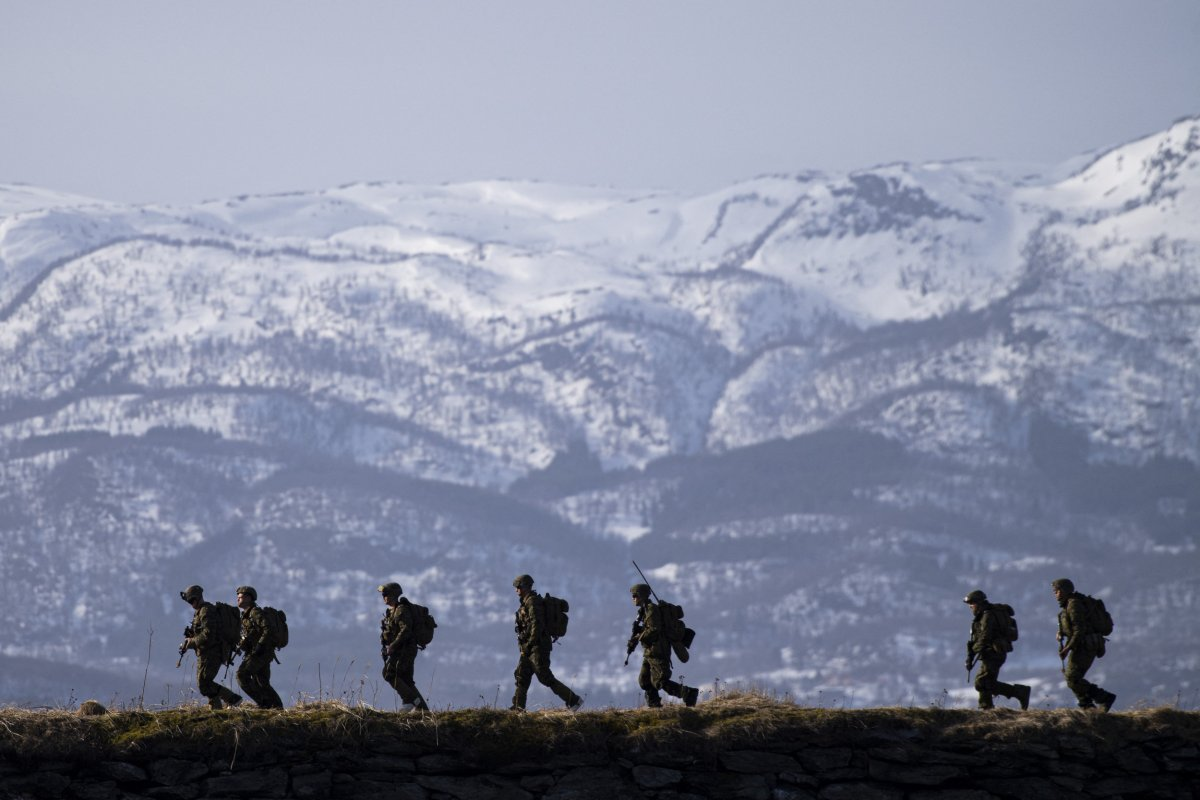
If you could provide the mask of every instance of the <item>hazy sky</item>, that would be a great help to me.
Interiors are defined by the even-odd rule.
[[[439,182],[503,177],[699,191],[766,172],[859,168],[890,161],[981,157],[1051,163],[1164,128],[1179,117],[1200,114],[1200,3],[1195,0],[868,1],[784,2],[672,0],[532,1],[271,0],[226,2],[0,0],[0,182],[17,181],[118,200],[184,202],[229,195],[327,187],[360,180]]]

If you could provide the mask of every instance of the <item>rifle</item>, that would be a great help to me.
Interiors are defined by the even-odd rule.
[[[656,603],[661,603],[660,599],[657,596],[645,575],[640,569],[636,563],[636,561],[632,561],[633,565],[638,572],[642,579],[650,589],[650,593]]]
[[[1065,676],[1065,659],[1066,657],[1063,653],[1063,648],[1065,637],[1062,631],[1060,630],[1057,636],[1058,649],[1060,654],[1061,671]]]
[[[184,639],[178,650],[179,658],[178,656],[176,667],[181,668],[182,660],[188,648],[189,640],[193,637],[194,633],[193,627],[189,625],[184,628]]]
[[[978,660],[978,655],[975,655],[970,658],[966,664],[967,676],[967,683],[970,684],[971,682],[971,673],[974,667]]]
[[[642,615],[640,612],[632,623],[631,636],[627,643],[627,653],[623,664],[627,667],[630,656],[636,648],[643,628],[641,624],[642,619]]]

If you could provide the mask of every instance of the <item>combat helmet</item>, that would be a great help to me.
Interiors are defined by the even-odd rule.
[[[180,592],[180,597],[186,602],[191,603],[194,599],[203,599],[203,588],[198,585],[192,585]]]
[[[1051,582],[1052,589],[1060,590],[1069,595],[1074,593],[1075,589],[1072,580],[1065,578],[1060,578]]]
[[[257,602],[257,591],[251,586],[239,586],[236,590],[236,594],[244,594],[250,597],[251,601]]]
[[[521,574],[516,577],[513,582],[513,586],[516,588],[532,589],[534,582],[533,578],[527,574]]]
[[[403,593],[401,585],[396,582],[388,582],[377,587],[377,591],[381,593],[385,597],[392,597],[399,598]]]
[[[981,604],[987,602],[987,596],[982,590],[978,589],[972,591],[964,597],[963,602],[966,604]]]
[[[638,583],[630,587],[630,592],[632,596],[639,596],[643,598],[649,598],[651,592],[650,585],[643,583]]]

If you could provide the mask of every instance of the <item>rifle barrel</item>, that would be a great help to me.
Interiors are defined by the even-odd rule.
[[[661,604],[661,600],[657,596],[648,580],[636,562],[631,560],[635,568],[646,584],[650,588],[650,592],[656,602]]]

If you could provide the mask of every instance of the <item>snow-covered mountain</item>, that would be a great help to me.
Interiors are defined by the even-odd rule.
[[[132,207],[23,186],[0,185],[0,629],[0,698],[12,702],[65,702],[72,693],[135,695],[174,702],[189,681],[173,668],[173,639],[190,614],[177,592],[193,582],[226,601],[243,582],[288,612],[294,635],[275,676],[282,695],[351,694],[386,707],[393,695],[376,677],[377,583],[394,578],[439,617],[438,639],[417,664],[426,694],[441,704],[507,703],[513,663],[511,578],[522,571],[573,603],[572,631],[555,652],[557,672],[594,702],[636,703],[635,672],[622,667],[636,557],[663,597],[684,603],[699,634],[688,680],[762,685],[818,703],[925,703],[966,697],[960,663],[969,618],[960,597],[976,585],[1016,607],[1025,632],[1005,674],[1035,683],[1047,702],[1065,700],[1052,641],[1055,607],[1047,581],[1064,574],[1110,602],[1118,628],[1098,675],[1124,698],[1162,701],[1195,692],[1200,635],[1196,533],[1200,508],[1200,117],[1108,152],[1036,174],[980,162],[887,165],[850,174],[765,175],[701,197],[513,182],[428,186],[359,184],[323,191],[207,202],[191,207]]]

